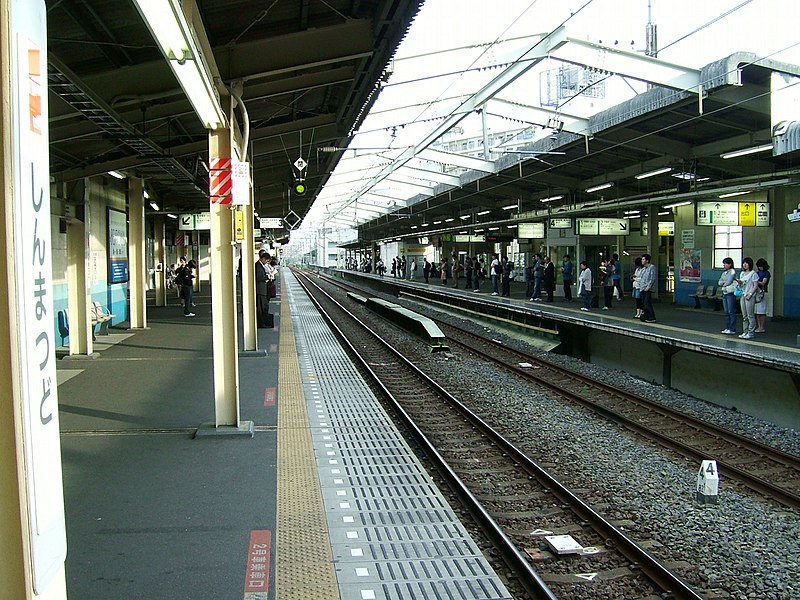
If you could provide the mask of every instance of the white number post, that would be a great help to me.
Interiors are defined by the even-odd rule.
[[[704,460],[698,473],[696,491],[696,502],[703,504],[715,503],[718,501],[719,483],[719,475],[716,461],[712,460]]]

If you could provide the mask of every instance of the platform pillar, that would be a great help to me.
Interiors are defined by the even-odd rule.
[[[87,260],[86,249],[89,243],[86,223],[76,219],[69,219],[67,223],[66,241],[67,245],[67,310],[69,333],[69,352],[70,356],[80,355],[91,356],[93,352],[93,328],[88,312],[88,308],[91,298],[87,276]],[[88,205],[85,205],[87,218],[89,213]]]
[[[251,185],[250,198],[250,205],[241,207],[243,212],[244,222],[243,240],[241,246],[241,275],[243,318],[243,350],[248,351],[257,351],[257,331],[254,272],[255,267],[254,252],[255,247],[254,230],[254,218],[253,189]]]
[[[129,248],[129,292],[130,300],[129,319],[131,328],[143,328],[147,327],[146,314],[146,272],[144,218],[144,195],[143,180],[139,178],[128,178],[129,232],[128,244]]]
[[[155,278],[155,306],[166,306],[166,274],[168,267],[166,263],[165,248],[165,219],[163,214],[159,214],[154,216],[154,250],[156,267]]]
[[[213,367],[215,414],[215,423],[201,425],[197,436],[212,433],[236,433],[242,429],[239,416],[238,353],[236,300],[234,262],[234,227],[233,206],[230,202],[230,195],[224,196],[224,185],[214,178],[220,176],[216,165],[231,158],[232,140],[231,128],[209,131],[211,211],[210,249],[212,305]],[[226,114],[231,115],[231,97],[222,99]],[[232,193],[228,186],[227,193]]]

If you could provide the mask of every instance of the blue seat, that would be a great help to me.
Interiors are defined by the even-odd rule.
[[[65,338],[69,337],[69,329],[67,317],[65,311],[58,311],[57,316],[57,323],[59,334],[61,338],[61,345],[64,346]]]

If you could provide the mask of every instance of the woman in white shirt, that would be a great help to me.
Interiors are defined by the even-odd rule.
[[[754,331],[756,327],[755,310],[755,293],[758,288],[757,284],[758,280],[757,274],[754,270],[754,263],[751,257],[744,257],[742,264],[742,271],[737,282],[742,291],[742,295],[740,299],[742,315],[743,315],[743,333],[738,336],[743,339],[752,339],[754,336]]]
[[[578,280],[579,283],[578,288],[578,295],[584,297],[584,305],[580,310],[589,311],[591,307],[592,289],[592,273],[586,261],[582,261],[580,264],[580,272]]]

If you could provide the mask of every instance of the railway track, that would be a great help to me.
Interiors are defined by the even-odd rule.
[[[643,437],[700,464],[702,460],[716,460],[723,477],[737,481],[758,494],[794,509],[800,509],[800,458],[645,398],[608,385],[473,333],[450,323],[433,318],[447,336],[451,348],[457,347],[520,377],[544,387],[565,400],[581,405]],[[346,288],[352,287],[332,279],[333,284]]]
[[[363,371],[379,390],[438,467],[454,491],[497,548],[517,580],[531,597],[567,600],[597,598],[648,598],[696,599],[703,598],[692,587],[528,457],[375,333],[312,281],[298,274],[298,279]],[[551,544],[554,535],[571,535],[581,547],[568,556],[561,555]]]

